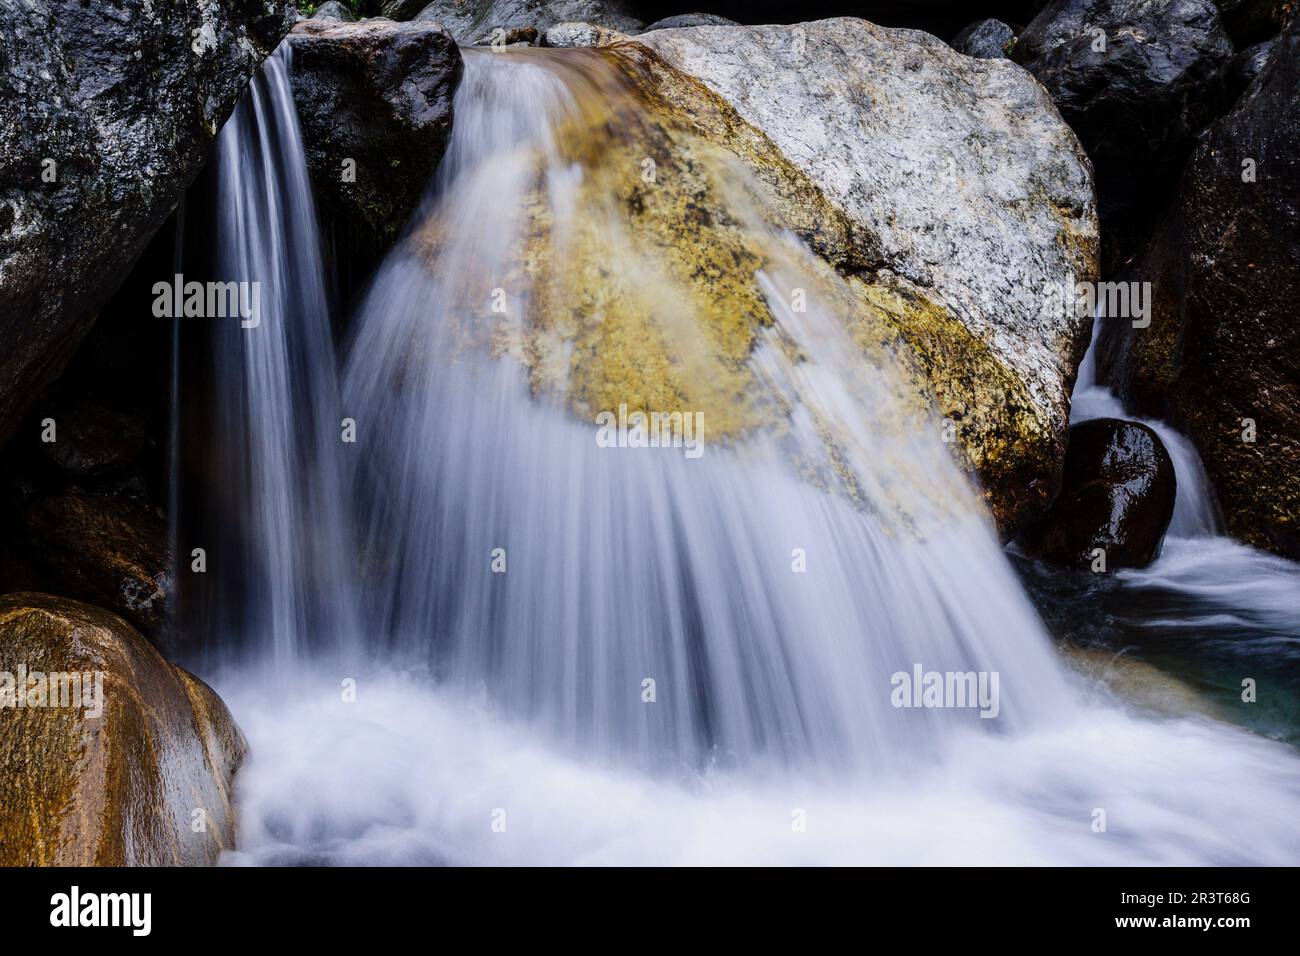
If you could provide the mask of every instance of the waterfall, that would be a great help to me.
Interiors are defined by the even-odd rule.
[[[1238,639],[1249,634],[1280,645],[1280,652],[1300,657],[1300,605],[1294,596],[1300,593],[1300,565],[1241,544],[1222,533],[1210,483],[1198,452],[1187,437],[1163,421],[1129,415],[1121,398],[1097,380],[1096,357],[1102,319],[1095,320],[1092,341],[1081,367],[1073,398],[1072,419],[1073,423],[1103,416],[1137,421],[1155,430],[1171,457],[1177,482],[1175,509],[1160,558],[1147,568],[1124,570],[1119,576],[1129,586],[1159,599],[1176,598],[1200,608],[1184,620],[1158,619],[1161,626],[1198,631],[1213,639],[1215,625],[1229,624]]]
[[[727,195],[727,217],[764,254],[752,277],[772,316],[749,359],[758,404],[782,410],[773,428],[717,439],[705,419],[702,452],[602,445],[594,415],[577,414],[565,387],[575,352],[557,347],[544,386],[520,346],[548,289],[511,266],[528,237],[524,209],[544,202],[552,227],[546,252],[558,261],[584,230],[667,304],[688,301],[637,244],[597,188],[612,158],[573,153],[565,137],[635,96],[609,52],[466,50],[452,142],[424,207],[377,274],[353,321],[342,381],[337,383],[301,144],[277,53],[221,135],[221,242],[230,273],[267,282],[262,331],[223,326],[217,357],[222,386],[219,467],[238,565],[252,571],[226,639],[283,665],[271,671],[249,656],[209,675],[250,739],[251,757],[238,778],[242,841],[227,863],[1102,863],[1293,862],[1300,855],[1293,824],[1300,765],[1290,750],[1215,721],[1136,714],[1062,666],[973,495],[927,414],[907,402],[887,355],[865,359],[835,309],[842,288],[793,237],[761,219],[745,173],[722,158],[707,172]],[[893,676],[914,669],[999,676],[996,717],[971,707],[898,707]],[[704,320],[681,307],[661,316],[685,363]],[[356,420],[356,445],[338,441],[341,418]],[[806,310],[790,306],[789,288],[811,289]]]
[[[463,318],[510,275],[534,178],[531,146],[543,152],[542,184],[559,237],[598,221],[609,253],[634,244],[614,210],[584,201],[575,184],[603,176],[602,159],[575,161],[552,134],[582,110],[618,109],[617,71],[596,54],[564,58],[560,69],[542,57],[466,51],[466,73],[455,104],[457,123],[427,230],[444,238],[430,262],[417,242],[392,257],[360,310],[347,369],[345,406],[362,426],[363,495],[369,514],[366,554],[385,555],[385,569],[366,589],[377,598],[369,612],[405,655],[431,658],[444,681],[485,688],[496,702],[581,749],[655,761],[894,766],[938,749],[954,722],[1012,729],[1043,721],[1064,706],[1064,682],[1050,647],[932,420],[900,425],[908,412],[891,398],[890,368],[867,366],[828,303],[813,300],[795,313],[775,290],[817,287],[811,253],[753,218],[736,187],[728,212],[768,254],[761,284],[776,322],[753,358],[767,400],[791,408],[787,445],[854,489],[861,502],[798,475],[787,451],[766,437],[708,447],[694,460],[678,449],[598,448],[596,424],[575,419],[555,396],[535,397],[518,361],[464,344]],[[973,711],[898,709],[890,701],[890,676],[918,664],[940,672],[999,672],[1002,702],[998,721],[981,720]],[[511,288],[521,316],[501,320],[527,325],[536,287]],[[681,305],[671,319],[680,339],[706,334]],[[658,275],[664,299],[685,304],[689,296]],[[839,462],[829,461],[822,435],[835,433]],[[718,178],[735,185],[743,172],[727,168]],[[549,251],[557,259],[568,254],[562,237]],[[643,700],[645,681],[653,681],[655,702]],[[807,573],[791,569],[803,552]],[[491,568],[497,548],[505,572]]]
[[[318,232],[297,116],[289,86],[290,46],[285,43],[269,58],[220,135],[217,144],[217,274],[223,282],[249,283],[259,307],[256,321],[230,318],[213,321],[215,457],[219,470],[212,478],[215,545],[206,549],[220,599],[211,623],[218,646],[288,662],[313,647],[317,652],[360,639],[353,603],[354,559],[347,508],[347,467],[341,435],[336,366]]]
[[[1127,412],[1121,399],[1108,387],[1099,383],[1097,375],[1097,351],[1104,317],[1096,315],[1090,345],[1080,366],[1071,404],[1071,423],[1103,417],[1135,420],[1155,431],[1168,452],[1174,466],[1177,484],[1175,507],[1167,534],[1172,538],[1182,539],[1212,536],[1218,533],[1220,524],[1209,480],[1198,453],[1189,439],[1163,421],[1131,416]]]

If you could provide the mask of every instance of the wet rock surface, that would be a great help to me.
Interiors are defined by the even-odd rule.
[[[1101,213],[1109,228],[1126,229],[1169,192],[1197,134],[1228,106],[1222,78],[1235,52],[1211,0],[1055,0],[1024,29],[1012,53],[1047,88],[1066,121],[1075,129],[1095,166]]]
[[[49,595],[30,592],[0,595],[0,672],[24,676],[22,687],[0,686],[0,696],[9,695],[0,711],[0,866],[130,866],[213,865],[222,851],[234,847],[235,830],[231,786],[247,747],[222,700],[203,682],[168,662],[122,619],[97,607]],[[50,695],[48,675],[62,675],[65,682]],[[74,695],[70,675],[79,675]],[[15,706],[21,689],[25,707]]]
[[[1293,305],[1300,295],[1300,31],[1300,21],[1293,21],[1258,76],[1231,112],[1211,128],[1194,153],[1180,185],[1177,201],[1134,273],[1153,283],[1154,314],[1148,329],[1126,329],[1117,323],[1103,341],[1102,370],[1122,393],[1147,414],[1166,417],[1188,434],[1200,452],[1232,534],[1248,542],[1291,557],[1300,557],[1300,331]]]
[[[372,19],[355,23],[309,20],[298,23],[289,37],[293,52],[292,84],[320,218],[347,235],[346,245],[355,245],[375,256],[395,239],[418,204],[446,148],[453,120],[453,97],[463,69],[460,54],[452,35],[436,23]]]
[[[161,635],[166,621],[166,610],[173,592],[171,558],[164,516],[141,501],[122,497],[83,493],[71,493],[38,497],[23,506],[18,517],[29,555],[45,580],[63,592],[115,611],[148,635]]]
[[[198,4],[156,4],[146,0],[87,5],[69,0],[3,0],[0,42],[0,206],[0,404],[0,443],[7,439],[44,388],[60,373],[102,306],[195,177],[216,134],[254,72],[288,29],[293,15],[283,0],[251,5],[229,0]]]
[[[1061,490],[1048,513],[1022,536],[1021,545],[1027,554],[1065,565],[1090,567],[1096,559],[1097,548],[1104,552],[1105,569],[1146,566],[1159,555],[1161,541],[1172,517],[1176,494],[1176,482],[1172,461],[1156,433],[1141,423],[1111,419],[1095,419],[1071,427]]]

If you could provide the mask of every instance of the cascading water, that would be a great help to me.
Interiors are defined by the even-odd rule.
[[[217,546],[210,549],[213,575],[226,598],[216,606],[211,623],[223,648],[237,646],[263,659],[294,660],[310,648],[320,652],[358,639],[360,626],[353,607],[355,560],[350,536],[336,368],[317,227],[296,110],[289,87],[290,49],[286,43],[268,60],[218,139],[216,271],[222,281],[240,283],[255,307],[253,318],[218,320],[214,325],[216,456],[220,470],[214,477]]]
[[[1211,487],[1200,457],[1190,440],[1165,422],[1129,415],[1121,398],[1098,381],[1096,356],[1104,318],[1098,317],[1087,355],[1081,364],[1072,404],[1073,423],[1103,417],[1136,420],[1156,431],[1171,456],[1177,480],[1175,509],[1159,558],[1146,568],[1119,570],[1110,581],[1091,581],[1088,587],[1049,588],[1056,615],[1072,620],[1056,628],[1084,641],[1137,649],[1147,658],[1188,677],[1218,700],[1229,701],[1241,720],[1261,732],[1291,740],[1300,740],[1300,609],[1300,564],[1253,549],[1222,534]],[[1240,706],[1243,677],[1267,685],[1268,694],[1243,712]]]
[[[425,215],[383,266],[355,320],[340,411],[333,398],[325,312],[280,299],[306,341],[271,337],[265,353],[239,349],[247,464],[258,499],[240,514],[271,578],[252,597],[253,620],[273,624],[264,651],[303,649],[315,573],[341,586],[353,561],[341,503],[356,500],[364,655],[298,655],[297,670],[230,667],[215,681],[250,739],[252,756],[240,776],[241,848],[229,862],[875,862],[1094,863],[1293,862],[1300,854],[1293,827],[1300,766],[1291,750],[1210,720],[1159,721],[1126,711],[1062,668],[972,495],[945,453],[938,428],[901,401],[887,361],[865,361],[835,316],[835,288],[796,240],[769,227],[745,198],[756,187],[725,162],[709,172],[728,197],[728,215],[764,255],[754,275],[772,316],[750,359],[760,400],[783,410],[778,429],[713,443],[705,419],[702,449],[605,447],[566,404],[564,369],[539,389],[517,347],[546,289],[510,269],[527,231],[522,209],[544,196],[553,262],[592,227],[618,267],[633,262],[664,302],[685,302],[600,195],[603,159],[572,155],[561,131],[633,94],[608,52],[467,52],[452,142]],[[230,200],[282,183],[287,206],[310,213],[305,181],[256,157],[252,143],[279,140],[285,166],[299,160],[282,145],[294,123],[276,111],[273,130],[246,121],[258,87],[222,136],[223,157],[253,177]],[[892,674],[925,670],[998,673],[998,711],[894,707]],[[222,221],[245,263],[281,262],[277,289],[319,290],[319,268],[285,254],[287,229],[252,232],[249,209]],[[325,434],[343,414],[357,421],[356,482],[309,486],[304,469],[326,466]],[[679,308],[662,316],[687,363],[702,319]],[[821,290],[796,311],[782,289]],[[1094,807],[1107,808],[1109,831],[1093,833]],[[305,406],[319,430],[295,420]]]
[[[1175,469],[1177,485],[1175,508],[1168,531],[1169,536],[1177,539],[1211,536],[1219,531],[1219,522],[1207,475],[1195,448],[1187,438],[1164,422],[1150,419],[1135,419],[1155,431],[1169,453]],[[1112,390],[1098,382],[1096,353],[1105,317],[1097,316],[1089,348],[1080,366],[1071,405],[1071,422],[1075,423],[1102,417],[1130,419],[1121,400]]]
[[[486,685],[493,699],[584,747],[619,756],[751,763],[765,758],[886,768],[933,749],[945,727],[972,712],[898,710],[889,703],[889,675],[919,663],[941,671],[1000,671],[1003,728],[1043,718],[1062,697],[1062,677],[1027,605],[933,428],[929,444],[897,430],[902,411],[888,397],[886,367],[848,371],[846,357],[857,351],[835,319],[815,301],[797,315],[773,290],[814,284],[796,246],[752,222],[747,227],[766,244],[768,300],[777,321],[753,360],[771,397],[789,406],[800,460],[832,473],[816,424],[835,430],[841,461],[859,495],[884,510],[872,516],[800,478],[770,442],[702,448],[698,460],[677,449],[598,448],[595,425],[574,421],[556,401],[534,398],[519,363],[461,343],[463,317],[511,272],[534,179],[528,146],[540,140],[547,154],[543,184],[558,237],[573,235],[576,216],[601,222],[603,249],[634,244],[612,209],[579,203],[576,184],[599,173],[564,155],[549,133],[601,98],[628,96],[600,56],[564,57],[559,68],[471,51],[457,108],[461,123],[443,167],[442,200],[429,229],[449,237],[427,265],[413,250],[391,261],[362,309],[347,375],[346,407],[361,423],[378,423],[362,441],[372,519],[367,553],[384,554],[390,571],[374,583],[375,615],[409,655],[436,655],[442,676],[466,686]],[[706,333],[681,304],[671,319],[688,342]],[[522,309],[540,293],[528,286],[510,290]],[[791,572],[800,547],[812,565],[806,574]],[[649,707],[641,695],[644,681],[654,680],[657,700]],[[570,253],[559,237],[548,254],[558,262]],[[493,573],[492,552],[499,547],[506,571]],[[685,304],[689,297],[667,286],[665,298]],[[904,529],[892,510],[906,510],[911,529]],[[805,358],[791,362],[782,341]]]

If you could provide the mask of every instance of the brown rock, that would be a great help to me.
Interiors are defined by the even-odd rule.
[[[153,638],[159,637],[166,619],[166,602],[172,589],[171,566],[165,522],[145,506],[130,500],[98,495],[62,494],[38,498],[24,507],[19,518],[30,556],[49,585],[78,598],[109,608]]]
[[[215,863],[221,851],[233,845],[235,826],[231,797],[232,778],[245,754],[246,742],[220,698],[203,682],[168,662],[122,619],[92,605],[27,591],[0,596],[0,822],[0,866],[48,866],[202,865]],[[102,714],[93,706],[14,706],[14,689],[1,676],[20,674],[102,674]],[[94,702],[94,679],[85,679],[81,690]],[[202,832],[195,832],[194,820],[203,820]]]

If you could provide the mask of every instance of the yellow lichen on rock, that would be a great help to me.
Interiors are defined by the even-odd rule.
[[[438,262],[453,224],[432,216],[417,237],[432,268],[458,272],[452,284],[464,293],[453,314],[465,316],[464,341],[490,341],[496,352],[510,354],[527,370],[533,394],[557,396],[584,421],[613,410],[703,412],[710,443],[740,440],[759,430],[780,436],[790,402],[758,379],[751,359],[760,341],[772,338],[774,301],[800,295],[838,317],[862,352],[863,370],[878,370],[876,388],[893,411],[864,410],[876,428],[902,430],[936,411],[955,422],[954,450],[960,462],[1000,492],[989,497],[997,519],[1007,519],[1035,490],[1014,479],[1028,449],[1051,434],[1022,382],[944,303],[883,267],[876,239],[854,224],[772,142],[700,81],[674,69],[646,48],[631,42],[589,51],[501,53],[545,59],[574,95],[575,105],[553,128],[549,141],[497,159],[531,178],[522,207],[503,211],[502,229],[516,241],[504,275],[479,274],[479,264]],[[512,306],[493,311],[487,289],[504,290]],[[782,288],[775,276],[798,274],[799,289]],[[824,429],[827,454],[834,459],[838,437]],[[791,252],[789,235],[813,252]],[[555,169],[566,170],[563,188],[556,189]],[[851,475],[840,475],[852,495]]]

